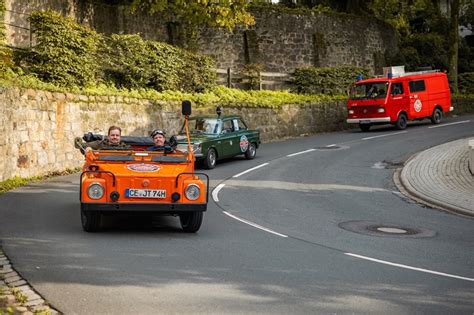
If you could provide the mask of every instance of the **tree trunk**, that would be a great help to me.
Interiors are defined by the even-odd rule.
[[[449,78],[451,82],[452,86],[453,92],[458,93],[458,58],[459,36],[459,14],[460,0],[450,0],[450,22],[448,42],[449,46],[448,50],[449,66]]]

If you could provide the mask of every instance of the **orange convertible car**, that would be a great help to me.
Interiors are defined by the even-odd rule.
[[[208,199],[209,179],[206,174],[194,172],[194,164],[195,158],[191,149],[184,152],[176,150],[154,151],[143,151],[143,142],[129,142],[131,150],[98,150],[86,152],[85,163],[80,178],[80,195],[82,228],[88,232],[100,231],[101,225],[101,217],[104,215],[149,213],[154,214],[178,216],[183,230],[187,232],[197,232],[202,224],[203,213],[207,208]],[[191,103],[184,100],[182,107],[182,113],[185,117],[185,125],[187,125],[188,117],[191,113]],[[125,142],[127,137],[122,137]]]

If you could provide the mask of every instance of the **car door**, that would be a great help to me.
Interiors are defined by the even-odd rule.
[[[222,157],[228,157],[236,155],[240,150],[238,135],[238,133],[235,129],[232,119],[224,119],[223,122],[221,134],[222,152],[223,153]]]
[[[410,114],[411,119],[421,118],[424,117],[429,116],[430,110],[429,102],[428,102],[425,80],[421,79],[422,80],[413,80],[409,81],[410,99]]]
[[[246,152],[250,143],[250,141],[248,133],[248,128],[244,121],[240,118],[234,118],[233,121],[234,127],[237,133],[237,137],[239,142],[239,146],[238,151],[236,154],[242,154]]]

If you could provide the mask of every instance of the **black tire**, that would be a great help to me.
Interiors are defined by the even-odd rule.
[[[198,212],[194,212],[182,214],[179,215],[181,225],[184,232],[189,233],[193,233],[197,232],[200,228],[203,220],[203,212],[197,211]]]
[[[430,117],[431,121],[433,124],[437,124],[441,123],[443,116],[442,118],[443,114],[442,111],[438,108],[436,108],[433,112],[432,116]]]
[[[101,220],[101,214],[97,212],[90,211],[86,211],[81,209],[81,221],[83,230],[87,232],[96,232],[100,230]]]
[[[256,144],[254,143],[250,143],[248,148],[246,152],[245,150],[245,158],[249,160],[253,159],[256,155]]]
[[[398,118],[395,124],[396,129],[401,130],[405,129],[407,126],[407,117],[405,113],[400,113]]]
[[[360,127],[361,131],[366,132],[370,130],[371,126],[370,124],[359,124],[359,129]]]
[[[206,169],[214,169],[216,165],[217,159],[217,155],[215,149],[211,148],[207,151],[206,156],[203,162]]]

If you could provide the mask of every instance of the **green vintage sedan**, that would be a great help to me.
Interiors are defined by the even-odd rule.
[[[189,118],[189,129],[194,153],[197,161],[202,161],[205,168],[212,169],[216,166],[217,160],[231,157],[243,154],[247,159],[253,159],[256,155],[256,151],[260,144],[260,134],[258,130],[250,130],[240,115],[216,115],[214,116],[199,116]],[[187,151],[187,140],[179,135],[177,149],[183,151]],[[184,125],[180,132],[180,135],[185,135]]]

